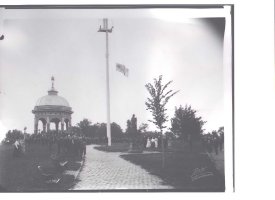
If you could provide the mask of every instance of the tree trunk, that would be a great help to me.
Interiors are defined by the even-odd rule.
[[[163,136],[163,132],[161,128],[161,138],[162,146],[161,144],[162,148],[162,168],[166,167],[165,166],[165,159],[164,146]]]

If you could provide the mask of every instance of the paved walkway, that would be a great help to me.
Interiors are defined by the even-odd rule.
[[[164,185],[162,180],[156,176],[150,174],[144,169],[139,166],[133,164],[119,157],[121,153],[105,152],[94,149],[94,145],[88,145],[87,148],[86,160],[84,164],[83,168],[78,177],[79,181],[74,187],[73,190],[91,190],[126,189],[172,189],[173,187],[168,185]]]

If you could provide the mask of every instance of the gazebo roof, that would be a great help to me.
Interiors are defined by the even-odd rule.
[[[58,94],[51,94],[50,92],[54,92],[53,91],[49,91],[49,93],[49,94],[38,99],[36,103],[36,106],[61,106],[70,107],[69,103],[68,102],[65,98],[62,97],[57,95]]]
[[[63,97],[58,95],[58,91],[54,89],[54,77],[52,77],[52,88],[48,91],[48,95],[46,95],[38,99],[34,108],[33,113],[37,111],[62,111],[66,112],[73,113],[71,108],[67,100]]]

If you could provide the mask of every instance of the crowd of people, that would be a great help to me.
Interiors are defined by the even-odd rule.
[[[63,154],[78,156],[86,155],[86,145],[92,143],[91,138],[85,137],[81,135],[71,134],[66,133],[68,132],[58,133],[53,132],[51,133],[43,133],[28,135],[25,138],[25,140],[16,140],[14,144],[14,150],[13,157],[19,157],[25,150],[26,146],[33,144],[47,145],[50,153],[54,152],[58,155]],[[225,134],[215,132],[202,135],[202,144],[206,152],[212,153],[213,152],[217,154],[224,149],[224,135]],[[162,140],[160,136],[143,136],[143,149],[162,149]],[[164,136],[163,143],[164,149],[168,148],[168,138]]]
[[[69,135],[65,136],[57,136],[56,138],[57,150],[58,154],[63,153],[68,153],[72,155],[79,156],[86,155],[86,147],[87,141],[86,143],[86,138],[81,136],[72,136]]]
[[[210,153],[214,152],[216,154],[223,150],[224,146],[224,133],[222,133],[214,131],[214,132],[202,135],[201,138],[201,142],[197,143],[200,145],[202,145],[203,149],[208,152]],[[145,136],[143,139],[143,147],[146,149],[161,149],[162,142],[160,136]],[[169,145],[170,146],[171,146],[171,142],[174,144],[172,146],[176,145],[176,149],[177,147],[177,145],[172,142],[172,140],[168,140],[168,137],[164,137],[163,140],[164,149],[167,149]],[[192,143],[194,142],[188,142],[189,145],[192,151]],[[187,139],[187,141],[191,140],[189,139]],[[174,140],[178,140],[176,139],[174,138]]]
[[[24,140],[18,141],[20,140],[16,140],[14,144],[14,151],[13,155],[16,157],[20,156],[22,153],[23,146],[26,145],[26,146],[34,144],[45,145],[47,145],[50,153],[56,153],[57,155],[64,154],[68,154],[76,156],[81,156],[86,155],[86,144],[90,142],[88,138],[78,135],[69,134],[65,133],[38,133],[40,134],[36,134],[28,135]]]

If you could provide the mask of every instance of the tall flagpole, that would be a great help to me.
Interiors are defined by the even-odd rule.
[[[109,78],[109,54],[108,33],[111,33],[113,28],[113,27],[110,29],[108,29],[108,20],[109,19],[105,18],[103,20],[103,29],[100,25],[98,32],[105,32],[106,36],[106,85],[107,99],[106,104],[107,102],[107,130],[108,146],[111,146],[111,133],[110,116],[110,95]]]

